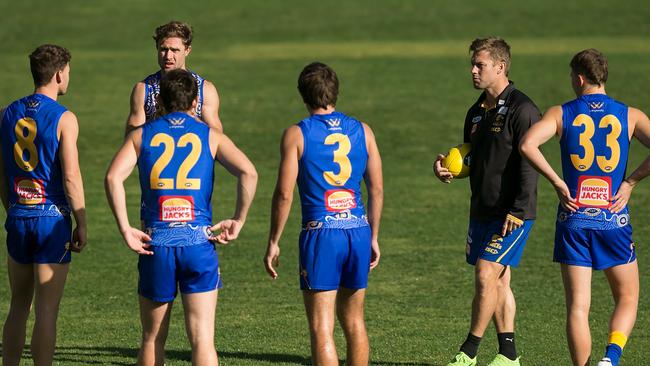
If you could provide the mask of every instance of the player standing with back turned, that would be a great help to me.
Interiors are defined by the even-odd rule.
[[[279,254],[279,241],[290,211],[294,188],[297,180],[301,200],[303,229],[299,238],[300,260],[300,282],[311,335],[312,363],[318,366],[338,366],[339,362],[333,336],[336,314],[343,329],[347,343],[347,366],[368,366],[369,346],[364,317],[364,303],[369,271],[378,264],[380,255],[378,240],[379,225],[383,203],[383,185],[380,156],[372,131],[366,124],[335,110],[338,93],[338,79],[333,69],[317,61],[306,66],[299,76],[298,89],[311,116],[285,130],[281,145],[281,159],[278,178],[272,204],[271,223],[267,252],[264,262],[269,274],[276,279]],[[360,186],[364,179],[369,193],[367,216],[362,200]]]
[[[7,215],[6,223],[8,256],[7,260],[12,303],[3,330],[2,352],[4,366],[19,365],[25,342],[27,321],[34,298],[35,321],[32,334],[31,351],[35,365],[51,365],[55,350],[57,317],[71,258],[70,251],[80,252],[86,244],[86,222],[83,184],[78,161],[77,139],[79,130],[76,116],[57,102],[57,97],[66,93],[69,84],[71,55],[67,49],[54,45],[41,45],[30,56],[30,65],[35,87],[33,94],[16,101],[1,112],[0,196]],[[70,213],[75,217],[76,227],[72,232]]]
[[[560,263],[565,290],[567,313],[567,335],[573,366],[589,365],[591,352],[591,338],[588,318],[591,299],[592,269],[604,270],[616,304],[609,325],[609,338],[603,359],[599,362],[598,366],[617,366],[624,347],[636,321],[639,296],[639,275],[627,204],[632,190],[637,183],[650,174],[650,158],[646,160],[625,180],[630,142],[633,135],[646,146],[650,148],[650,122],[644,113],[606,96],[605,86],[608,76],[607,58],[596,49],[587,49],[576,54],[571,61],[571,84],[577,98],[560,106],[551,107],[539,123],[529,130],[520,147],[523,156],[554,185],[560,201],[556,224],[554,260]],[[541,153],[538,147],[556,135],[560,138],[563,179],[558,176]]]

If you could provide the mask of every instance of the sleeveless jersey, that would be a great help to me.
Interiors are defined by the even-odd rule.
[[[563,114],[561,144],[563,176],[572,196],[576,198],[580,209],[571,215],[560,207],[558,221],[575,228],[602,230],[612,229],[629,225],[628,207],[616,214],[610,212],[611,199],[617,192],[625,176],[630,141],[628,131],[628,106],[602,94],[592,94],[582,96],[562,106]]]
[[[10,208],[8,214],[12,216],[34,217],[41,216],[57,216],[70,211],[65,194],[59,154],[59,139],[57,135],[57,129],[60,118],[67,109],[52,99],[42,94],[34,94],[13,102],[3,113],[1,132],[2,149]]]
[[[161,71],[159,71],[146,77],[143,81],[145,85],[145,92],[144,105],[147,122],[155,119],[157,110],[157,98],[160,92]],[[198,92],[198,102],[196,108],[196,115],[200,120],[202,117],[203,93],[203,87],[205,79],[192,71],[188,70],[197,82]]]
[[[362,200],[360,186],[366,167],[368,156],[363,125],[358,121],[340,112],[335,112],[325,115],[313,115],[301,121],[298,125],[302,131],[304,147],[299,163],[298,185],[301,199],[303,227],[308,228],[354,228],[368,225]]]
[[[142,143],[138,163],[141,192],[141,218],[147,227],[172,227],[178,224],[210,225],[212,218],[211,199],[213,187],[213,170],[214,162],[209,143],[209,127],[186,113],[174,112],[142,125]]]

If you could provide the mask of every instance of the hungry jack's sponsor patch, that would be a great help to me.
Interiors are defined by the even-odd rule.
[[[353,190],[343,189],[338,189],[336,190],[329,190],[325,192],[325,204],[328,211],[340,211],[347,210],[357,207]]]
[[[30,178],[20,177],[16,177],[14,180],[14,191],[18,197],[18,201],[20,204],[31,205],[40,204],[45,202],[45,191],[44,184],[42,180]]]
[[[612,186],[611,177],[581,176],[578,182],[577,200],[580,207],[609,207],[610,205]]]
[[[161,196],[159,199],[159,206],[160,220],[169,222],[180,221],[191,221],[195,219],[194,210],[194,204],[193,197],[189,196]]]

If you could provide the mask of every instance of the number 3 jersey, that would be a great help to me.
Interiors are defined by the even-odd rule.
[[[351,228],[368,226],[362,199],[360,187],[366,168],[368,156],[364,129],[362,123],[339,112],[323,115],[313,115],[298,123],[303,135],[304,146],[302,156],[299,161],[299,172],[297,182],[301,198],[303,226],[307,229],[328,228]]]
[[[4,171],[8,191],[9,215],[30,217],[41,216],[60,216],[62,211],[69,212],[67,201],[64,190],[59,152],[59,138],[56,134],[60,118],[67,109],[52,99],[42,94],[34,94],[18,100],[14,102],[5,109],[2,118],[1,136]]]
[[[177,223],[204,225],[210,225],[212,218],[211,201],[213,182],[213,170],[214,162],[209,143],[209,126],[184,113],[174,112],[142,125],[142,143],[138,163],[141,192],[141,218],[147,227],[172,226]]]
[[[628,117],[628,106],[602,94],[588,94],[562,105],[563,115],[561,144],[563,175],[571,194],[577,201],[580,210],[572,214],[559,207],[558,222],[574,228],[606,230],[623,227],[629,224],[629,217],[627,207],[617,214],[609,212],[612,198],[617,192],[625,176],[629,148]]]

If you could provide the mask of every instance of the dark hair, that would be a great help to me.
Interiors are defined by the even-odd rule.
[[[490,54],[490,57],[494,63],[501,62],[505,62],[505,73],[508,75],[511,60],[510,47],[506,41],[497,37],[489,37],[485,38],[476,38],[471,44],[469,48],[470,52],[475,53],[486,51]]]
[[[598,50],[592,48],[581,51],[574,56],[570,62],[570,66],[575,76],[576,75],[581,75],[586,78],[589,83],[595,85],[603,85],[607,81],[608,75],[608,65],[607,58]]]
[[[337,101],[339,82],[336,74],[334,70],[325,64],[318,62],[313,62],[306,66],[300,74],[298,81],[298,89],[304,102],[312,109],[321,108],[327,108],[328,105],[335,106]]]
[[[191,109],[193,101],[197,98],[198,89],[196,81],[190,72],[180,69],[168,71],[163,77],[160,84],[160,93],[158,97],[164,114],[180,111],[187,111]]]
[[[29,56],[30,62],[30,67],[35,86],[38,87],[48,84],[51,80],[54,74],[59,71],[64,69],[71,59],[71,53],[65,48],[60,46],[48,44],[44,44],[35,49]]]
[[[167,38],[177,37],[182,39],[183,44],[187,47],[191,46],[192,41],[193,33],[192,27],[188,24],[184,22],[176,21],[170,21],[170,22],[160,26],[156,28],[153,38],[155,41],[157,46]]]

